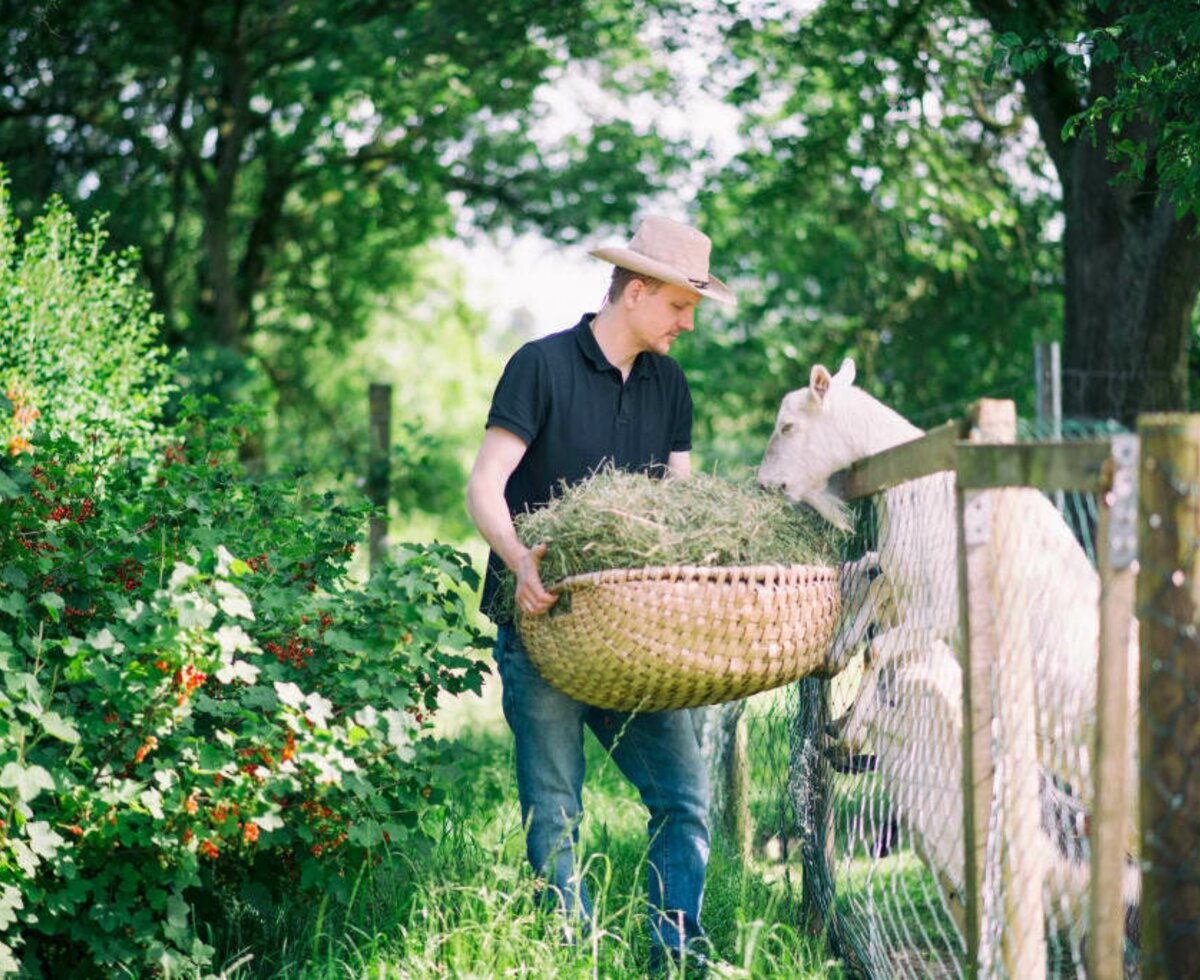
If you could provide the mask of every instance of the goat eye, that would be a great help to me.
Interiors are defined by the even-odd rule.
[[[792,431],[794,427],[793,423],[788,422],[781,425],[780,429],[780,433],[784,435],[788,434]]]

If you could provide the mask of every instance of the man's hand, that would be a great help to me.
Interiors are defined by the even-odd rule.
[[[547,550],[547,545],[541,543],[526,551],[518,561],[514,570],[516,578],[515,600],[517,608],[527,615],[535,615],[545,613],[557,600],[557,596],[544,589],[540,576],[540,562]]]

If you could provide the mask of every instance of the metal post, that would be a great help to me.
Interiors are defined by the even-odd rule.
[[[1036,415],[1040,431],[1047,433],[1053,440],[1061,438],[1062,428],[1061,354],[1059,342],[1040,341],[1035,343],[1035,369]]]
[[[392,385],[384,383],[371,383],[369,387],[369,452],[367,482],[367,494],[375,510],[370,520],[369,545],[370,568],[375,569],[386,553],[386,538],[388,526],[388,507],[390,496],[390,433],[392,394]]]
[[[1048,438],[1058,441],[1062,436],[1062,420],[1061,354],[1059,341],[1037,341],[1035,345],[1035,370],[1036,416],[1040,438]],[[1065,514],[1065,494],[1059,490],[1054,492],[1055,503],[1060,512]]]

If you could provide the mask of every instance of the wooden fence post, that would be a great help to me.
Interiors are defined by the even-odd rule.
[[[1045,937],[1041,896],[1046,856],[1040,846],[1033,666],[1021,655],[1028,651],[1026,603],[1018,593],[1023,578],[1013,566],[1025,560],[1004,537],[1019,534],[1019,491],[972,490],[960,481],[957,490],[960,537],[959,560],[960,621],[963,649],[964,884],[967,909],[967,970],[971,976],[1002,970],[1005,975],[1035,978],[1045,973]],[[971,442],[1006,443],[1016,440],[1016,406],[1010,401],[982,400],[972,408]],[[1004,815],[998,842],[1014,842],[997,854],[997,869],[986,866],[993,811]],[[986,944],[983,929],[988,916],[1001,917],[1005,924],[998,949]],[[997,762],[993,748],[998,733],[1005,751],[997,784]],[[1003,906],[992,903],[990,890],[998,886]]]
[[[371,383],[369,387],[369,450],[367,484],[367,493],[375,511],[370,520],[369,543],[370,568],[375,570],[387,551],[385,540],[388,527],[388,508],[390,496],[390,443],[392,385],[384,383]]]
[[[749,810],[749,763],[747,739],[747,719],[744,704],[732,721],[732,728],[724,745],[724,756],[722,763],[724,779],[725,819],[725,829],[734,846],[734,850],[744,868],[750,863],[752,848],[752,829]]]
[[[1098,502],[1097,562],[1100,575],[1100,609],[1094,785],[1095,789],[1090,838],[1091,845],[1090,912],[1087,953],[1087,974],[1100,980],[1120,980],[1124,975],[1125,908],[1123,887],[1127,849],[1131,834],[1130,776],[1132,741],[1129,706],[1130,639],[1135,581],[1138,442],[1136,436],[1115,436],[1112,454],[1102,476]]]
[[[956,483],[959,536],[958,559],[958,579],[962,657],[963,713],[964,882],[965,891],[967,976],[978,976],[984,899],[983,884],[994,775],[991,748],[992,711],[991,680],[995,650],[995,630],[990,600],[985,589],[971,590],[970,582],[986,580],[991,527],[990,496],[986,491],[966,491]],[[972,406],[972,425],[979,430],[978,439],[995,430],[999,424],[988,417],[996,412],[985,402]]]
[[[1200,932],[1200,818],[1200,680],[1200,415],[1156,414],[1139,417],[1140,453],[1137,608],[1140,622],[1141,667],[1140,758],[1141,855],[1143,864],[1142,921],[1142,976],[1148,980],[1189,976],[1195,973],[1197,939]]]

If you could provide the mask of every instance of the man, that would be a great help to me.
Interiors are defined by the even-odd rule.
[[[546,546],[525,547],[516,537],[511,514],[546,504],[562,481],[574,484],[608,460],[626,469],[690,476],[692,401],[682,370],[667,355],[678,335],[692,331],[694,311],[705,296],[732,305],[735,296],[708,271],[711,241],[696,228],[653,215],[641,224],[628,246],[597,249],[590,254],[615,265],[609,290],[599,313],[585,315],[575,327],[524,345],[510,360],[495,391],[484,438],[468,482],[468,512],[491,547],[481,607],[489,612],[504,565],[516,575],[515,603],[524,615],[544,615],[557,599],[542,583],[538,568]],[[637,789],[649,811],[648,883],[652,963],[656,968],[686,953],[696,962],[695,944],[705,936],[699,921],[709,847],[707,776],[688,711],[630,715],[588,707],[548,685],[530,662],[512,622],[499,620],[495,655],[501,679],[504,714],[515,738],[518,789],[530,863],[557,895],[570,921],[590,919],[590,903],[576,853],[584,773],[583,724],[587,724]]]

